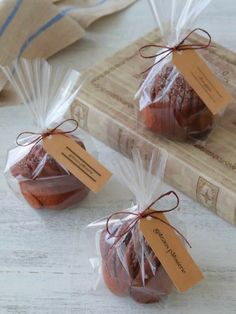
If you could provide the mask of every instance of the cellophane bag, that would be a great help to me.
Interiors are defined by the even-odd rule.
[[[174,47],[178,45],[195,29],[194,24],[196,20],[206,7],[210,4],[211,0],[150,0],[151,7],[153,11],[159,29],[162,37],[162,41],[163,49],[150,47],[150,57],[159,54],[155,59],[153,66],[147,74],[136,95],[139,100],[140,117],[146,127],[157,134],[162,135],[172,140],[188,142],[192,142],[205,141],[212,129],[216,118],[197,94],[186,81],[183,76],[172,62],[172,52],[168,56],[169,51],[164,52],[167,47]],[[143,55],[147,56],[149,52],[143,50]],[[201,54],[201,50],[196,51]],[[205,35],[203,30],[201,34]],[[187,40],[184,44],[188,44]]]
[[[140,152],[137,148],[132,151],[132,160],[120,156],[112,161],[112,170],[122,184],[134,194],[134,201],[128,209],[121,209],[107,217],[98,220],[89,224],[85,230],[91,252],[89,259],[92,266],[95,272],[98,276],[94,288],[100,290],[103,283],[114,294],[121,297],[130,297],[134,300],[140,303],[153,303],[163,301],[163,298],[171,293],[173,289],[173,284],[165,270],[147,242],[139,228],[139,223],[134,223],[138,213],[143,212],[159,195],[161,203],[156,203],[157,210],[164,207],[176,206],[176,199],[172,196],[176,194],[172,191],[161,195],[161,189],[163,174],[166,163],[166,152],[154,151],[151,158],[146,165],[146,171],[144,168]],[[174,227],[177,223],[179,228],[184,228],[179,220],[177,220],[174,213],[168,216],[169,221],[173,222]]]
[[[24,59],[15,61],[10,67],[1,67],[6,76],[21,99],[23,103],[29,110],[35,125],[35,129],[20,134],[17,141],[18,146],[16,146],[8,152],[5,170],[6,179],[10,187],[15,194],[26,201],[30,206],[36,209],[64,209],[75,205],[84,199],[89,191],[86,186],[46,152],[43,147],[42,135],[54,129],[54,133],[60,132],[72,138],[82,147],[86,149],[85,144],[80,137],[80,131],[78,136],[76,121],[69,119],[65,120],[64,115],[77,95],[83,81],[79,72],[61,67],[53,67],[44,60],[40,59],[36,59],[31,61]]]

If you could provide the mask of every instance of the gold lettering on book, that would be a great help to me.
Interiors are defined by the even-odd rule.
[[[233,163],[225,160],[214,152],[211,151],[205,147],[201,145],[197,144],[195,145],[194,146],[194,147],[200,150],[205,153],[209,156],[221,163],[225,165],[228,168],[235,171],[236,169],[236,163]]]
[[[202,177],[199,177],[197,185],[196,196],[198,201],[201,203],[206,207],[211,209],[215,211],[216,209],[217,200],[219,192],[219,188]]]
[[[88,131],[89,131],[88,126],[88,120],[89,108],[81,102],[77,101],[76,101],[72,104],[71,108],[71,112],[73,116],[75,116],[79,124],[79,125],[83,130]]]

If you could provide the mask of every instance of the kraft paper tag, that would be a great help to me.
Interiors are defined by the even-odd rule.
[[[181,240],[180,236],[175,232],[175,230],[166,224],[160,221],[150,217],[140,219],[140,229],[149,245],[159,260],[175,286],[179,292],[184,292],[203,279],[203,275],[202,273],[184,246],[184,244]],[[168,223],[168,221],[164,214],[158,212],[155,216]]]
[[[173,52],[173,63],[183,75],[185,79],[189,84],[195,91],[206,105],[210,109],[213,114],[217,114],[228,104],[233,101],[233,98],[228,92],[220,81],[216,77],[196,51],[192,50],[186,50],[179,52]]]
[[[92,191],[98,193],[110,178],[112,174],[102,165],[77,143],[72,139],[67,136],[58,134],[47,137],[43,141],[43,146],[47,153],[53,157],[56,161],[64,166],[68,170],[84,184]]]

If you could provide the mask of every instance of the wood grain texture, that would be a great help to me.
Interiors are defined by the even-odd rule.
[[[234,314],[236,310],[236,245],[235,240],[236,230],[204,208],[181,194],[182,209],[179,213],[180,218],[186,223],[188,238],[193,247],[192,254],[204,272],[205,280],[184,295],[174,294],[161,305],[139,305],[128,299],[117,298],[101,287],[96,293],[91,288],[96,278],[92,272],[87,260],[88,246],[84,238],[83,227],[95,219],[125,206],[133,197],[113,179],[98,196],[91,195],[79,208],[62,212],[50,211],[34,211],[14,197],[8,188],[3,176],[3,170],[7,150],[14,145],[16,134],[23,130],[31,130],[33,126],[28,113],[23,107],[13,106],[0,109],[0,212],[0,314],[7,314],[96,314],[105,314],[109,313],[120,314],[152,314],[156,313],[165,314]],[[147,8],[146,0],[143,0],[121,13],[98,22],[90,28],[86,38],[54,57],[51,62],[58,64],[62,63],[80,69],[84,69],[110,55],[153,28],[154,24]],[[236,1],[227,0],[227,5],[221,0],[215,0],[206,15],[202,19],[202,25],[218,36],[215,40],[236,50],[236,41],[231,41],[235,34],[228,29],[235,29]],[[112,152],[99,143],[100,159],[106,160]]]

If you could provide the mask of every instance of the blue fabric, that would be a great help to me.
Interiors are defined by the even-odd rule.
[[[0,28],[0,36],[2,36],[14,18],[18,11],[20,7],[24,0],[16,0],[15,6],[13,8],[9,15],[10,16],[7,16],[6,20],[5,20]]]
[[[18,54],[17,59],[19,59],[30,44],[39,36],[45,31],[52,26],[65,17],[70,12],[78,10],[78,8],[73,7],[69,7],[63,10],[47,22],[43,25],[27,39],[21,47]],[[103,4],[108,1],[106,0],[101,0],[96,4],[91,6],[85,7],[88,8],[95,7]]]

